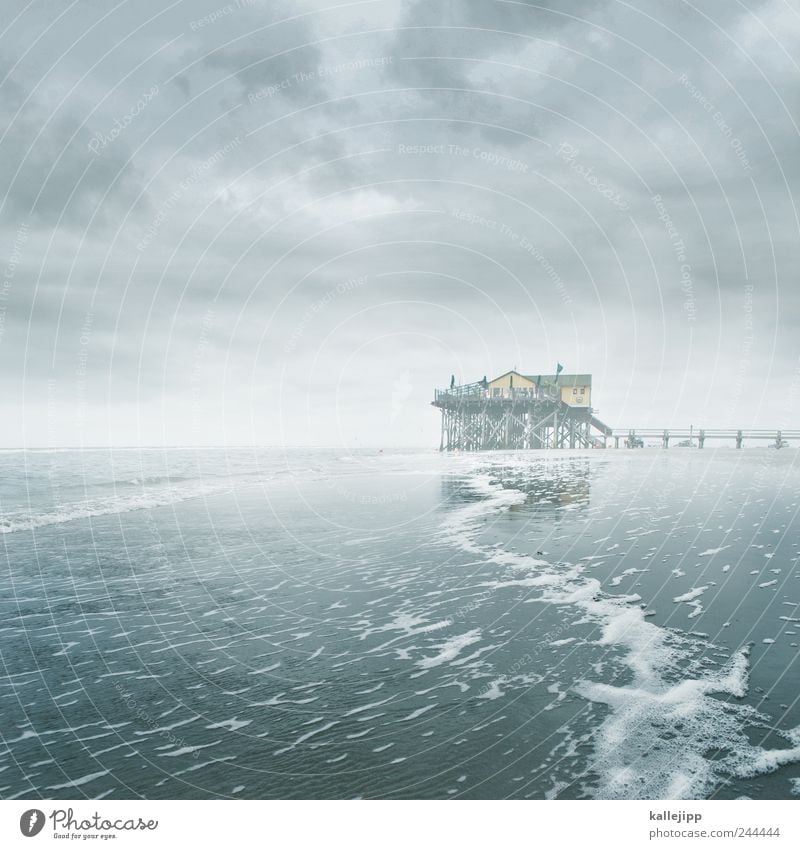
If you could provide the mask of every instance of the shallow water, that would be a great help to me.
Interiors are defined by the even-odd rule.
[[[627,450],[459,455],[404,452],[350,456],[323,450],[201,450],[0,453],[0,534],[5,556],[0,583],[0,797],[297,798],[790,797],[800,783],[798,460],[795,450]]]

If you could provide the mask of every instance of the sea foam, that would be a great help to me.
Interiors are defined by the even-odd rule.
[[[605,706],[608,714],[590,735],[594,749],[586,773],[587,792],[597,798],[703,798],[731,777],[751,777],[800,760],[800,738],[791,749],[766,750],[749,742],[747,728],[764,725],[766,718],[739,700],[747,694],[749,646],[737,649],[722,667],[713,672],[692,663],[709,646],[692,635],[663,628],[646,619],[647,611],[632,603],[640,597],[614,597],[603,593],[599,580],[586,576],[583,565],[569,568],[481,544],[478,539],[486,518],[525,503],[525,493],[499,486],[485,472],[466,482],[482,500],[455,511],[444,528],[444,536],[462,549],[498,564],[511,561],[530,570],[529,576],[489,583],[495,591],[508,587],[542,587],[539,601],[582,609],[585,621],[596,623],[600,632],[595,644],[612,649],[614,665],[625,667],[633,680],[625,684],[584,679],[575,684],[572,691],[587,700]],[[463,639],[478,639],[476,631],[443,645],[440,655],[422,662],[432,665],[446,660],[461,648]],[[692,617],[703,610],[697,600],[709,587],[704,585],[674,598],[675,603],[687,603],[695,607]],[[503,677],[493,680],[482,697],[491,701],[502,696]],[[713,556],[728,546],[701,551],[700,556]],[[705,756],[711,751],[723,752],[715,761]]]

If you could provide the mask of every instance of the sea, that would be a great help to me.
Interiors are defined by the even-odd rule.
[[[708,447],[445,454],[426,450],[292,448],[9,450],[0,454],[0,799],[291,799],[388,798],[441,799],[786,799],[800,793],[800,453],[794,449]]]

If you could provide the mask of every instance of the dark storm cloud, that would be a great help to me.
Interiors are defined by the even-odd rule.
[[[43,224],[52,225],[58,220],[64,227],[83,226],[94,216],[96,224],[108,223],[116,204],[131,201],[139,181],[136,168],[130,157],[130,151],[122,141],[101,157],[91,150],[92,135],[73,114],[53,113],[52,109],[10,77],[3,86],[4,98],[3,155],[0,159],[0,191],[2,195],[2,213],[7,222],[29,217]],[[109,191],[116,186],[109,199]]]
[[[392,49],[406,60],[395,66],[395,79],[416,87],[470,87],[469,63],[481,57],[490,58],[495,54],[514,54],[524,49],[531,39],[556,37],[565,29],[580,22],[605,5],[594,0],[581,0],[567,5],[555,2],[532,4],[513,2],[483,2],[475,0],[460,3],[415,1],[408,4],[397,23],[397,33],[392,40]],[[435,61],[450,58],[467,60],[463,65],[455,61]]]
[[[31,6],[20,27],[6,55],[22,62],[3,84],[5,135],[0,143],[4,257],[14,249],[22,224],[27,234],[2,299],[5,403],[19,410],[23,367],[25,399],[41,397],[47,380],[56,406],[88,405],[99,414],[82,419],[95,441],[127,441],[123,433],[105,434],[95,421],[123,422],[126,399],[151,404],[140,423],[156,442],[190,431],[200,442],[262,440],[292,432],[302,441],[322,438],[304,418],[308,398],[334,414],[347,437],[374,429],[362,404],[365,384],[390,404],[393,384],[413,388],[401,415],[375,412],[380,422],[393,421],[384,442],[425,441],[431,389],[454,373],[466,381],[514,366],[535,371],[556,363],[595,373],[598,402],[612,425],[696,421],[770,424],[792,401],[762,386],[791,384],[797,369],[794,272],[799,256],[797,197],[798,14],[780,0],[744,3],[386,2],[329,5],[207,2],[121,10],[101,22],[88,6],[66,12],[55,36],[43,11]],[[97,154],[88,142],[110,131],[153,84],[159,94]],[[6,440],[25,440],[10,428]]]
[[[275,97],[300,104],[323,101],[327,87],[316,71],[322,60],[322,51],[313,41],[309,26],[301,22],[291,21],[257,33],[244,44],[215,50],[205,56],[202,61],[207,68],[218,69],[234,74],[241,84],[245,98],[251,103],[268,101]]]

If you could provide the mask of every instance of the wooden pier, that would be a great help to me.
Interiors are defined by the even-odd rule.
[[[626,448],[643,447],[644,439],[659,439],[662,448],[669,448],[671,440],[674,446],[704,448],[706,440],[717,440],[732,441],[737,449],[741,449],[745,440],[766,442],[777,449],[788,446],[790,440],[800,440],[800,430],[708,428],[689,428],[668,428],[664,429],[648,428],[612,429],[604,443],[605,448],[608,438],[613,438],[615,448],[620,448],[620,440]]]
[[[613,431],[595,417],[589,404],[591,385],[591,375],[522,375],[517,372],[509,372],[490,382],[485,379],[475,383],[456,386],[453,380],[449,389],[436,390],[433,405],[442,412],[440,450],[453,451],[582,448],[603,447],[602,440],[612,436]]]
[[[690,428],[610,428],[597,418],[591,406],[591,374],[562,374],[560,365],[555,375],[524,375],[514,370],[490,381],[485,378],[475,383],[456,385],[453,377],[448,389],[436,390],[432,404],[441,411],[440,451],[459,451],[585,448],[608,448],[613,439],[613,447],[637,448],[645,446],[645,440],[657,439],[661,447],[704,447],[707,440],[731,441],[738,450],[747,442],[764,442],[775,448],[787,447],[790,440],[800,440],[800,430],[772,429]]]

